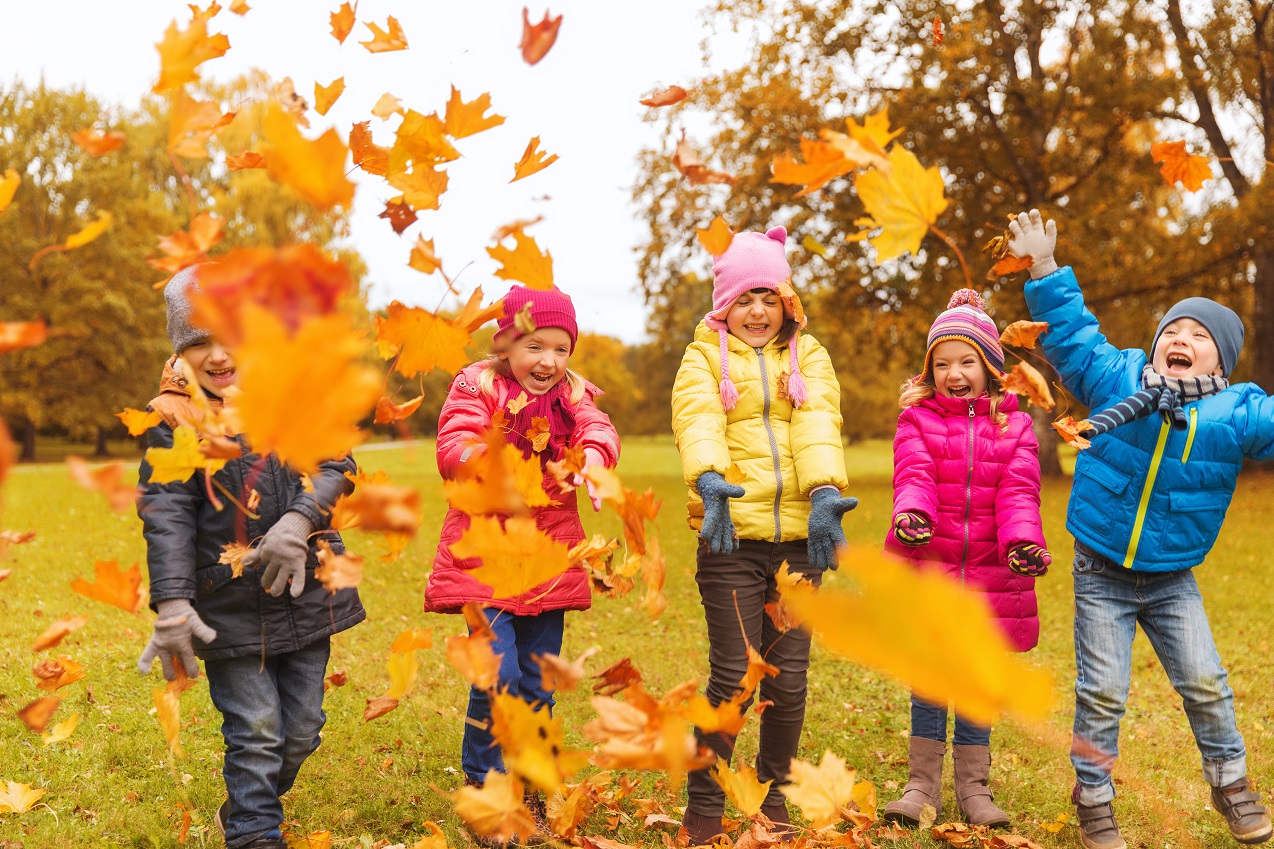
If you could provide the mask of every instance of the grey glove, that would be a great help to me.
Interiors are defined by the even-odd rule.
[[[699,536],[706,541],[713,554],[726,554],[736,552],[739,547],[730,513],[729,499],[742,497],[745,493],[744,488],[728,484],[720,473],[713,471],[705,471],[696,479],[696,488],[704,504],[704,521]]]
[[[808,523],[808,535],[807,542],[810,564],[821,570],[838,568],[837,550],[848,546],[841,525],[843,514],[858,507],[858,498],[842,498],[834,487],[819,488],[810,495],[811,507]]]
[[[181,663],[187,676],[192,679],[198,678],[198,665],[193,651],[192,636],[197,638],[206,645],[216,640],[217,632],[205,624],[195,611],[190,601],[185,599],[173,599],[155,602],[159,618],[155,623],[153,633],[138,662],[138,670],[143,673],[151,672],[156,656],[160,659],[165,680],[172,681],[176,678],[174,659]]]
[[[305,584],[305,568],[308,551],[308,538],[314,531],[312,522],[300,512],[291,511],[284,514],[266,534],[257,547],[244,556],[243,563],[246,568],[260,564],[263,568],[261,584],[271,595],[281,595],[291,580],[291,596],[296,599],[301,593]]]
[[[1010,238],[1009,245],[1010,252],[1017,257],[1031,256],[1032,262],[1029,272],[1031,279],[1039,279],[1057,270],[1058,266],[1053,256],[1056,243],[1056,224],[1054,220],[1043,222],[1040,212],[1033,208],[1029,213],[1023,212],[1018,214],[1017,218],[1009,223]]]

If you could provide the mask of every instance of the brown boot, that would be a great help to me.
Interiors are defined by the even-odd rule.
[[[683,817],[682,824],[676,836],[676,845],[680,847],[686,847],[707,845],[713,843],[718,838],[724,836],[724,831],[722,817],[699,814],[687,809]]]
[[[1224,787],[1212,789],[1211,796],[1214,809],[1224,816],[1232,836],[1240,843],[1249,844],[1261,843],[1269,840],[1274,831],[1265,807],[1261,803],[1261,796],[1249,786],[1248,779],[1244,777]]]
[[[884,808],[884,819],[913,826],[918,826],[924,805],[930,805],[939,813],[941,809],[940,784],[946,746],[945,741],[937,741],[912,735],[909,747],[909,780],[900,799],[891,802]]]
[[[762,804],[759,812],[770,821],[773,827],[770,832],[775,835],[785,835],[794,834],[796,830],[792,827],[789,812],[786,803]]]
[[[970,824],[990,826],[1009,826],[1009,816],[995,804],[988,785],[991,760],[989,746],[953,745],[955,788],[959,808]]]

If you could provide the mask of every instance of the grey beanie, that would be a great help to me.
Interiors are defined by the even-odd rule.
[[[1191,318],[1203,325],[1209,332],[1218,350],[1223,375],[1228,377],[1235,365],[1243,347],[1245,332],[1242,320],[1233,310],[1210,299],[1202,297],[1191,297],[1179,301],[1170,308],[1158,325],[1151,348],[1152,354],[1165,327],[1172,322],[1182,318]]]
[[[191,322],[192,305],[188,293],[189,288],[198,289],[197,276],[197,266],[191,266],[182,270],[172,277],[165,287],[164,291],[167,313],[167,332],[175,353],[179,354],[186,348],[211,337],[211,333],[205,329],[194,326]]]

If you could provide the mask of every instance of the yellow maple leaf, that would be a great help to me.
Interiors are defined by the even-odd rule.
[[[4,173],[3,177],[0,181],[0,214],[10,205],[21,180],[19,173],[14,168],[7,168]]]
[[[152,447],[146,450],[145,459],[152,467],[150,481],[154,483],[166,483],[187,481],[193,473],[209,463],[208,458],[199,450],[199,439],[193,427],[186,425],[180,425],[173,431],[173,444],[171,448]]]
[[[327,86],[323,86],[315,82],[315,110],[321,115],[325,116],[332,106],[345,90],[345,82],[343,77],[339,77]]]
[[[134,564],[126,570],[121,570],[116,560],[99,560],[94,563],[94,584],[78,577],[72,581],[70,587],[74,592],[133,613],[139,610],[146,596],[141,587],[141,576],[138,565]]]
[[[389,16],[384,31],[373,22],[365,22],[373,37],[367,41],[360,42],[370,53],[388,52],[408,49],[408,44],[405,34],[396,18]]]
[[[410,690],[416,681],[418,669],[418,661],[414,650],[400,653],[392,653],[387,663],[387,667],[390,678],[390,686],[384,695],[389,698],[402,699]]]
[[[891,170],[889,175],[876,168],[855,176],[855,189],[871,218],[871,228],[880,227],[883,232],[871,238],[879,262],[894,258],[905,252],[916,253],[926,232],[948,205],[944,195],[944,183],[939,167],[924,168],[914,154],[899,145],[889,152]]]
[[[551,794],[566,780],[588,764],[590,753],[569,749],[563,741],[562,718],[552,716],[546,706],[534,707],[518,696],[503,692],[498,692],[491,697],[491,735],[501,747],[508,770],[544,792]]]
[[[161,69],[159,77],[152,90],[155,94],[190,83],[198,82],[200,78],[196,68],[205,61],[225,55],[230,46],[228,38],[223,34],[209,35],[207,31],[208,18],[197,14],[187,29],[181,31],[175,20],[169,24],[162,40],[155,45],[160,55]]]
[[[714,257],[724,254],[732,242],[733,234],[728,225],[721,216],[717,215],[712,221],[708,228],[696,228],[696,236],[701,245]]]
[[[478,581],[491,587],[494,598],[510,598],[520,595],[560,576],[570,565],[567,545],[553,539],[538,527],[533,517],[509,517],[502,527],[499,518],[491,516],[471,516],[470,527],[451,548],[457,558],[476,558],[483,562],[468,573]]]
[[[164,733],[170,751],[177,757],[182,757],[183,751],[179,741],[180,725],[180,691],[159,687],[152,689],[153,700],[156,710],[156,717]]]
[[[400,633],[391,645],[391,653],[404,653],[418,649],[427,649],[432,647],[432,629],[409,629]]]
[[[455,668],[475,687],[486,690],[494,689],[498,683],[500,659],[491,648],[495,637],[480,604],[468,603],[462,608],[471,633],[449,636],[445,642],[445,652],[448,662]]]
[[[851,801],[852,793],[856,780],[856,770],[846,768],[845,760],[826,750],[818,767],[799,759],[793,759],[790,771],[790,784],[781,788],[785,796],[799,807],[814,828],[821,828],[839,821],[838,809]]]
[[[396,114],[402,114],[403,108],[400,99],[389,93],[385,92],[378,100],[371,110],[371,114],[383,120],[388,120],[391,115]]]
[[[113,217],[108,211],[98,211],[94,221],[86,225],[79,231],[67,237],[64,244],[67,250],[81,247],[93,241],[103,234],[112,225]]]
[[[217,104],[211,101],[198,101],[180,90],[172,94],[169,112],[169,124],[167,150],[170,154],[191,159],[208,159],[207,143],[217,131],[231,122],[235,116],[235,112],[223,113]]]
[[[65,655],[59,657],[57,661],[42,661],[33,668],[33,673],[38,679],[37,687],[50,693],[81,680],[85,677],[83,666]]]
[[[736,773],[725,760],[718,760],[712,769],[712,776],[728,797],[744,816],[750,818],[758,814],[773,781],[759,782],[754,767],[747,765],[742,766]]]
[[[236,578],[240,577],[245,567],[243,563],[244,556],[253,549],[249,546],[241,543],[234,542],[224,545],[218,563],[232,565],[232,577]]]
[[[387,307],[387,317],[376,316],[376,335],[381,356],[387,359],[395,357],[394,370],[408,377],[438,369],[454,373],[471,361],[464,349],[471,342],[469,332],[451,321],[422,308],[406,306],[395,300]]]
[[[891,131],[888,115],[888,106],[886,105],[879,111],[869,116],[860,125],[850,117],[846,121],[848,131],[851,138],[865,145],[874,146],[882,152],[895,137],[901,134],[904,128],[899,128]]]
[[[33,788],[27,784],[8,781],[6,791],[0,794],[0,812],[26,813],[47,791],[43,788]]]
[[[557,161],[559,155],[555,154],[546,156],[546,152],[537,149],[541,139],[537,136],[531,139],[521,158],[515,165],[515,175],[509,182],[515,182],[540,171]]]
[[[261,122],[266,142],[263,149],[267,170],[273,179],[294,189],[320,210],[327,211],[338,205],[348,209],[354,197],[354,185],[346,176],[347,147],[333,128],[312,141],[306,139],[282,107],[271,102]]]
[[[149,428],[159,424],[163,417],[156,411],[141,411],[126,407],[122,412],[114,414],[125,426],[130,436],[138,437],[144,434]]]
[[[535,833],[535,823],[530,813],[523,804],[523,785],[514,776],[492,770],[487,773],[481,787],[462,787],[451,795],[457,815],[479,836],[494,838],[497,842],[506,843],[518,837],[528,838]]]
[[[47,746],[64,741],[69,738],[76,728],[79,720],[79,714],[75,713],[67,720],[54,724],[49,734],[42,735],[44,745]]]
[[[487,116],[483,115],[491,106],[491,98],[489,93],[484,93],[468,103],[463,102],[460,92],[453,85],[446,107],[444,123],[444,129],[447,134],[456,139],[467,137],[502,124],[506,118],[497,114]]]
[[[990,725],[1005,711],[1027,721],[1043,721],[1054,696],[1051,676],[1044,670],[1029,666],[1015,655],[983,595],[938,572],[916,570],[877,551],[856,548],[841,558],[842,570],[858,584],[855,592],[826,587],[816,594],[811,587],[799,583],[782,591],[785,602],[823,645],[840,655],[880,670],[904,682],[924,698],[935,703],[955,702],[957,711],[974,723]]]
[[[418,236],[415,244],[412,248],[409,258],[408,266],[426,274],[431,274],[442,269],[442,262],[436,255],[433,240],[425,240],[422,236]]]
[[[343,44],[356,23],[355,13],[349,2],[345,2],[334,12],[330,13],[330,23],[331,33],[338,42]]]
[[[515,246],[512,250],[500,245],[485,248],[490,257],[503,265],[494,275],[502,279],[522,282],[532,289],[549,290],[553,288],[552,256],[548,251],[541,252],[533,237],[528,236],[521,230],[514,231]]]
[[[519,449],[504,442],[501,433],[489,439],[487,450],[482,456],[470,461],[474,468],[472,477],[462,481],[443,481],[451,506],[471,515],[494,514],[524,514],[531,508],[555,504],[543,487],[543,472],[537,457],[524,458]]]
[[[401,192],[403,201],[417,211],[434,210],[439,208],[441,196],[447,189],[449,179],[447,173],[430,166],[419,165],[410,171],[394,167],[391,163],[387,169],[386,178],[390,185]]]

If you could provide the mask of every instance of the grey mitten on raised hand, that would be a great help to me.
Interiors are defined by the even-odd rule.
[[[299,512],[291,511],[284,514],[274,526],[267,532],[258,546],[245,555],[242,562],[247,567],[260,565],[263,569],[261,584],[269,594],[277,596],[282,594],[290,580],[291,584],[290,594],[294,599],[300,595],[305,586],[305,568],[308,552],[308,538],[314,531],[311,521]]]
[[[217,637],[216,631],[205,624],[195,611],[190,601],[185,599],[172,599],[155,602],[159,617],[154,626],[153,633],[138,662],[138,670],[143,673],[149,673],[157,656],[160,660],[165,680],[173,681],[176,676],[174,661],[180,662],[189,678],[198,678],[198,667],[193,648],[192,637],[196,637],[205,644],[211,644]]]
[[[1056,243],[1056,224],[1054,220],[1044,222],[1038,209],[1032,209],[1029,213],[1021,212],[1009,224],[1010,237],[1009,246],[1010,252],[1017,257],[1032,257],[1029,273],[1032,279],[1038,279],[1052,273],[1059,268],[1053,256]]]
[[[704,471],[696,480],[696,488],[704,504],[704,518],[700,534],[714,554],[726,554],[736,552],[739,547],[730,513],[729,499],[742,497],[746,493],[742,487],[728,484],[720,473],[713,471]]]
[[[811,507],[808,523],[807,548],[811,565],[822,570],[838,568],[837,550],[847,547],[847,542],[841,525],[842,515],[858,506],[858,498],[842,498],[835,487],[827,486],[811,492]]]

